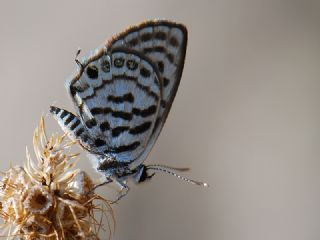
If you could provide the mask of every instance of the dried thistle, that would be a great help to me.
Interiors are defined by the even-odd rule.
[[[93,239],[99,239],[98,234],[101,229],[105,230],[102,224],[102,218],[108,218],[109,238],[111,233],[109,221],[110,216],[114,220],[113,214],[109,202],[93,192],[94,185],[88,174],[75,168],[76,162],[72,160],[79,154],[70,154],[70,148],[75,143],[67,141],[65,136],[54,136],[47,138],[45,131],[44,121],[42,117],[39,128],[35,130],[33,141],[34,149],[37,161],[33,161],[28,151],[26,165],[23,167],[19,166],[13,167],[2,174],[3,176],[0,182],[0,216],[4,220],[2,236],[6,235],[10,239]],[[100,221],[97,220],[97,214],[100,215]]]

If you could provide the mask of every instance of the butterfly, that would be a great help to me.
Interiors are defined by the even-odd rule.
[[[66,87],[76,108],[77,115],[55,106],[50,106],[50,111],[61,127],[72,140],[76,140],[91,156],[94,165],[97,170],[105,175],[106,180],[103,184],[115,182],[121,186],[121,193],[118,199],[126,195],[129,189],[126,183],[127,177],[132,177],[138,183],[149,179],[157,172],[165,172],[197,185],[207,186],[206,183],[198,182],[178,175],[172,170],[188,170],[158,165],[144,165],[143,163],[149,154],[157,139],[169,113],[179,85],[184,65],[187,43],[187,30],[184,25],[166,20],[149,20],[138,25],[130,27],[126,30],[116,35],[81,61],[76,58],[78,70],[66,83]]]

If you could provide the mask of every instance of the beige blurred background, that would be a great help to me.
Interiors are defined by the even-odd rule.
[[[83,55],[129,25],[151,18],[165,18],[184,23],[189,28],[189,42],[185,67],[180,87],[169,117],[157,143],[146,162],[191,167],[192,171],[184,175],[209,182],[211,187],[206,189],[187,184],[170,176],[158,174],[149,183],[138,186],[131,183],[131,191],[115,208],[117,223],[115,240],[170,239],[196,240],[320,240],[320,13],[320,1],[251,0],[175,1],[164,0],[160,1],[141,0],[133,1],[42,1],[0,1],[0,19],[1,125],[1,170],[8,169],[10,161],[20,165],[25,159],[25,145],[32,146],[32,134],[42,113],[47,114],[49,105],[53,103],[70,110],[74,108],[64,88],[64,80],[77,68],[74,59],[77,48],[81,46]],[[60,131],[57,124],[47,116],[50,132]],[[79,165],[86,170],[91,166],[84,154]]]

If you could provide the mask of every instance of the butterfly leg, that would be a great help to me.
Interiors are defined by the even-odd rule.
[[[103,186],[112,182],[115,182],[120,188],[120,190],[118,196],[115,200],[111,201],[111,204],[117,203],[117,202],[125,196],[126,196],[129,190],[129,188],[126,184],[125,181],[118,180],[114,180],[111,178],[107,178],[106,181],[103,182],[94,186],[92,190],[88,193],[90,193],[94,192],[97,188]]]
[[[95,185],[91,191],[92,192],[96,190],[97,188],[108,184],[114,181],[110,178],[107,178],[106,181],[103,182],[99,184]]]
[[[128,194],[129,190],[129,188],[126,184],[125,181],[123,181],[116,179],[118,180],[114,180],[115,183],[119,186],[120,186],[120,191],[118,196],[116,200],[112,201],[112,205],[114,203],[116,203],[121,199]]]

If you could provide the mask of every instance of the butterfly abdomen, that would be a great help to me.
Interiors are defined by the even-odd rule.
[[[54,117],[58,122],[60,126],[68,135],[72,140],[76,140],[79,141],[82,146],[88,149],[90,149],[90,147],[93,143],[92,139],[91,139],[87,130],[83,125],[79,118],[77,116],[70,112],[64,109],[59,108],[51,105],[50,109],[51,115],[52,113]]]

